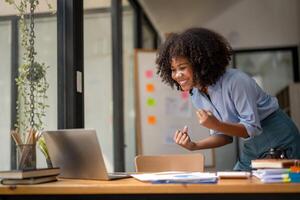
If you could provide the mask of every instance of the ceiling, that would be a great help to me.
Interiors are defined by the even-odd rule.
[[[180,31],[181,30],[197,24],[197,25],[206,23],[212,20],[226,11],[226,9],[240,2],[241,0],[184,0],[171,0],[173,1],[165,0],[138,0],[151,20],[155,26],[159,31],[164,33]]]

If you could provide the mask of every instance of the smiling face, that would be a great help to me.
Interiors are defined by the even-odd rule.
[[[191,63],[189,62],[187,58],[183,57],[174,57],[176,58],[172,58],[171,63],[172,79],[176,81],[181,87],[182,90],[184,91],[188,91],[193,88],[194,84],[193,77],[193,72]]]

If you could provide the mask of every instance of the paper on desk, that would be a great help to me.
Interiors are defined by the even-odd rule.
[[[199,172],[175,172],[170,172],[151,173],[137,174],[132,174],[131,176],[138,180],[145,182],[163,182],[167,183],[168,182],[173,183],[178,182],[178,183],[182,182],[187,183],[192,182],[190,183],[203,182],[216,182],[217,178],[216,174],[215,173],[211,173],[205,172],[207,173]]]
[[[248,178],[252,175],[251,174],[250,172],[242,171],[219,171],[218,173],[217,171],[217,176],[220,178]]]

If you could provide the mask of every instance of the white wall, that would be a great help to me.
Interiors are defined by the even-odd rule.
[[[165,33],[181,31],[189,27],[197,26],[201,26],[213,29],[224,35],[229,39],[235,48],[276,46],[289,45],[294,45],[300,43],[300,1],[296,0],[228,0],[224,1],[212,0],[173,0],[171,7],[168,0],[139,0],[157,30],[158,30],[163,37]]]
[[[299,27],[300,21],[299,14],[300,12],[299,7],[300,1],[296,0],[243,0],[233,5],[225,11],[213,19],[202,25],[206,27],[214,29],[227,37],[230,41],[234,48],[240,48],[263,47],[274,46],[295,45],[299,43],[300,36]]]

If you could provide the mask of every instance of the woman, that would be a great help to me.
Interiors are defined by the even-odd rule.
[[[210,137],[195,142],[190,139],[188,132],[187,127],[177,131],[174,136],[175,142],[181,146],[191,151],[196,150],[219,147],[232,142],[232,137],[236,136],[244,139],[244,145],[243,152],[234,168],[236,170],[251,170],[251,160],[265,157],[270,149],[279,148],[284,150],[285,157],[290,158],[300,158],[300,135],[294,123],[279,108],[277,99],[267,94],[258,86],[254,80],[244,73],[236,69],[228,69],[225,67],[229,64],[232,54],[232,50],[228,42],[220,35],[210,30],[203,28],[193,28],[187,30],[180,34],[171,34],[166,41],[160,48],[157,55],[156,63],[159,67],[157,72],[165,83],[182,91],[189,91],[198,117],[199,123],[210,130]]]

